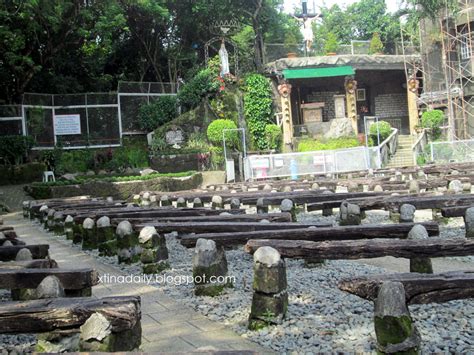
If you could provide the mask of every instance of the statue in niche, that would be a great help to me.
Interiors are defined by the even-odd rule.
[[[228,53],[225,46],[225,41],[226,40],[222,39],[221,46],[219,52],[220,64],[221,70],[220,75],[223,79],[226,75],[230,75],[230,71]]]

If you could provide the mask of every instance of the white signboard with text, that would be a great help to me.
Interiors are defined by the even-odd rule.
[[[80,115],[78,114],[72,114],[68,115],[54,115],[54,133],[56,136],[61,135],[74,135],[81,134],[81,130]]]

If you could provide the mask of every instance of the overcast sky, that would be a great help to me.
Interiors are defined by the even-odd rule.
[[[311,9],[313,8],[313,2],[317,7],[324,5],[329,7],[335,4],[337,4],[342,7],[352,3],[357,2],[357,0],[308,0],[308,8]],[[296,5],[297,8],[301,8],[301,0],[284,0],[285,12],[292,13]],[[393,12],[397,10],[401,1],[402,0],[385,0],[387,7],[389,11]]]

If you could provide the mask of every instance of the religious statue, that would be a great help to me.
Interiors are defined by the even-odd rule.
[[[228,57],[228,53],[225,46],[225,42],[223,38],[221,44],[221,46],[219,52],[220,64],[221,70],[220,75],[223,79],[226,75],[230,74],[229,61]]]
[[[302,19],[295,16],[293,16],[296,20],[302,24],[302,32],[305,43],[306,50],[308,51],[311,49],[313,41],[314,41],[314,36],[312,26],[312,22],[319,18],[320,17],[319,15],[313,16],[311,17],[305,14]]]

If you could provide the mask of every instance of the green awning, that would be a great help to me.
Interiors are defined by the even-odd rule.
[[[292,69],[284,69],[283,72],[285,79],[293,79],[316,78],[332,77],[343,76],[354,75],[356,70],[351,66],[338,66],[336,67],[314,68]]]

